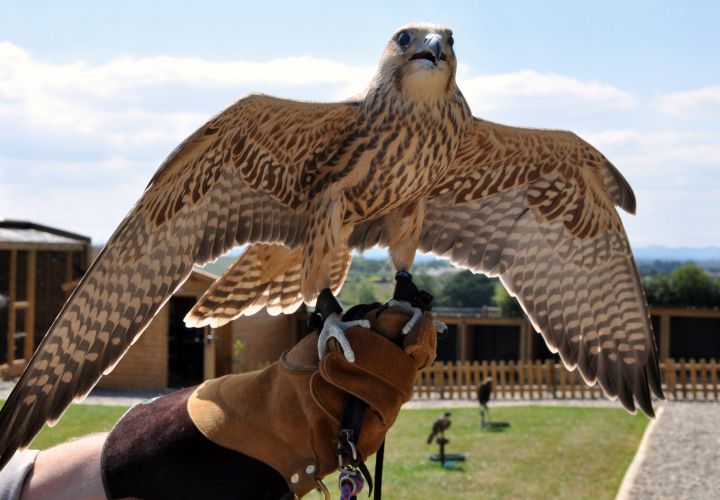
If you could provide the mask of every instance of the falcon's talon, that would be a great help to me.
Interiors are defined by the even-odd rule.
[[[355,361],[355,355],[345,334],[344,331],[350,328],[357,326],[370,329],[370,324],[368,320],[363,320],[341,321],[338,313],[332,313],[325,319],[318,341],[318,353],[319,359],[322,359],[327,352],[327,343],[330,338],[335,338],[339,344],[347,361],[351,363]]]
[[[434,320],[433,323],[434,326],[438,335],[442,335],[448,332],[448,328],[447,324],[443,322],[438,320]]]
[[[395,307],[411,315],[411,317],[402,329],[402,334],[407,335],[415,326],[422,316],[422,309],[412,306],[408,301],[397,300],[393,298],[386,303],[390,307]]]

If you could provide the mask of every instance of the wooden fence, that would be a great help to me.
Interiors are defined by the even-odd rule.
[[[588,387],[576,371],[568,372],[563,365],[548,360],[531,362],[502,361],[480,362],[437,362],[418,373],[413,396],[420,399],[476,399],[476,391],[483,379],[489,376],[493,378],[493,399],[516,400],[543,399],[596,399],[605,397],[599,387]],[[669,360],[659,364],[666,398],[670,400],[693,400],[720,401],[720,363],[716,360]]]

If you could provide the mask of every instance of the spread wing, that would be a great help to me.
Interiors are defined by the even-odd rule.
[[[500,277],[507,289],[516,296],[536,328],[569,369],[577,368],[588,383],[598,383],[610,397],[617,396],[628,410],[635,411],[633,397],[646,413],[652,414],[648,383],[657,397],[662,397],[655,347],[645,297],[627,238],[614,204],[634,213],[634,195],[624,178],[600,153],[572,133],[512,128],[478,120],[464,139],[447,181],[436,190],[436,197],[428,201],[419,249],[445,256],[462,267]]]
[[[323,181],[317,155],[328,155],[352,125],[356,110],[355,103],[319,104],[297,102],[262,96],[251,96],[237,102],[196,131],[174,151],[155,174],[139,201],[119,226],[63,308],[40,345],[0,413],[0,467],[21,447],[28,445],[46,421],[52,423],[58,419],[73,399],[85,397],[104,372],[109,372],[175,290],[188,278],[194,264],[210,261],[235,246],[248,242],[278,242],[293,248],[303,241],[307,217],[305,210],[309,188]]]
[[[523,308],[552,351],[558,352],[567,369],[577,368],[589,385],[597,382],[610,397],[618,397],[627,410],[634,411],[636,402],[649,415],[653,415],[648,384],[658,397],[663,397],[648,309],[636,266],[615,204],[634,213],[635,199],[629,185],[617,170],[593,147],[569,132],[513,128],[478,120],[466,135],[445,181],[432,192],[427,204],[419,246],[420,250],[448,258],[456,265],[500,278],[510,293],[517,297]],[[365,248],[388,240],[386,226],[379,220],[357,228],[350,241]]]
[[[302,250],[300,246],[291,249],[283,245],[273,244],[255,244],[248,247],[240,257],[213,283],[185,317],[185,322],[188,326],[199,327],[207,325],[217,328],[242,315],[252,315],[265,307],[270,315],[294,313],[303,302],[301,291],[302,271]],[[337,295],[345,280],[352,260],[352,254],[347,248],[341,248],[331,261],[331,290]]]

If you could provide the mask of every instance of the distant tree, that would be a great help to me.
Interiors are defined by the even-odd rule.
[[[642,260],[637,263],[641,276],[653,276],[663,272],[670,272],[684,264],[682,261],[672,260]]]
[[[483,275],[476,275],[469,271],[465,270],[454,274],[448,281],[437,298],[435,304],[450,307],[479,307],[492,304],[492,298],[494,294],[496,281]]]
[[[703,307],[716,307],[720,306],[720,290],[718,286],[717,280],[713,280],[702,268],[695,264],[686,264],[675,269],[671,273],[671,277],[679,304]]]
[[[426,274],[418,273],[413,273],[413,281],[417,287],[421,290],[425,290],[431,294],[435,297],[434,303],[437,304],[437,300],[441,293],[442,287],[436,278],[432,276]]]
[[[363,304],[367,304],[372,303],[377,301],[375,294],[374,288],[369,282],[365,281],[359,285],[357,296],[358,299],[357,302]]]
[[[500,307],[502,316],[505,317],[523,317],[523,312],[521,306],[515,297],[512,297],[499,280],[495,288],[493,299],[496,306]]]
[[[354,256],[352,261],[350,270],[362,274],[376,274],[387,271],[388,267],[388,261],[385,259],[369,259],[358,256]]]
[[[676,268],[671,272],[659,272],[653,276],[644,278],[643,281],[648,301],[651,305],[720,308],[720,284],[717,279],[712,278],[699,266],[689,262]]]
[[[659,272],[652,276],[647,276],[642,279],[648,303],[652,305],[677,305],[677,300],[670,273],[668,272]]]

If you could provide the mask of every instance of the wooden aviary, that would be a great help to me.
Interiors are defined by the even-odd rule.
[[[90,238],[54,228],[24,221],[0,220],[0,374],[7,379],[19,375],[72,289],[71,284],[80,278],[87,269],[90,256]]]

